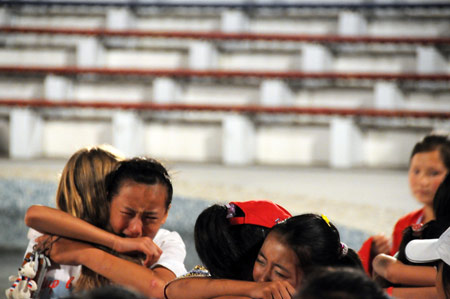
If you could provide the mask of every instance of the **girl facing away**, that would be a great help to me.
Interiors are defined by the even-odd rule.
[[[80,149],[71,156],[67,162],[62,172],[56,194],[56,205],[58,209],[78,218],[82,219],[100,228],[105,228],[107,225],[109,214],[107,209],[101,209],[97,208],[106,205],[106,189],[105,180],[106,176],[114,170],[118,163],[123,158],[113,148],[105,145],[106,146],[87,147]],[[75,284],[78,289],[90,288],[104,283],[104,278],[95,274],[86,268],[62,265],[58,267],[55,265],[47,271],[43,285],[40,294],[40,298],[49,298],[67,295]],[[35,244],[34,239],[41,235],[36,231],[30,228],[28,235],[30,241],[27,248],[27,252],[32,252]]]
[[[450,169],[450,141],[447,134],[439,133],[431,133],[415,144],[410,157],[410,164],[408,173],[408,177],[410,189],[417,201],[423,205],[420,209],[411,212],[403,216],[396,223],[392,235],[390,239],[383,234],[376,235],[369,238],[362,246],[358,253],[365,269],[368,274],[372,275],[372,261],[379,253],[394,255],[399,249],[404,230],[408,227],[412,225],[420,226],[434,219],[433,206],[433,199],[437,189]]]
[[[228,279],[194,278],[184,278],[173,281],[166,286],[165,295],[167,299],[190,298],[213,298],[223,296],[230,298],[292,298],[299,289],[304,279],[318,267],[327,266],[339,267],[344,266],[352,267],[364,271],[356,252],[341,243],[339,233],[335,226],[324,216],[313,214],[301,214],[287,219],[277,224],[271,229],[264,242],[253,265],[252,277],[253,281],[232,280]]]

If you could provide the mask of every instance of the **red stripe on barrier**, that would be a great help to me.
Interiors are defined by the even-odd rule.
[[[270,107],[255,105],[216,105],[194,104],[179,104],[139,103],[93,102],[63,101],[59,102],[42,99],[31,99],[27,100],[21,99],[0,99],[0,106],[20,107],[41,108],[81,108],[104,109],[121,109],[130,110],[157,111],[218,112],[231,112],[242,113],[265,114],[281,114],[314,115],[331,115],[344,116],[367,117],[407,118],[450,119],[450,112],[432,111],[398,110],[374,109],[346,108],[297,107]]]
[[[69,35],[78,35],[106,37],[141,37],[164,38],[197,39],[224,40],[259,41],[300,42],[333,43],[378,43],[401,44],[425,44],[446,45],[450,44],[450,37],[393,37],[371,36],[357,36],[321,35],[299,34],[276,34],[254,33],[235,33],[213,32],[175,31],[130,30],[112,30],[97,28],[92,29],[70,28],[32,27],[9,27],[5,26],[0,28],[0,32],[7,33],[36,34]]]

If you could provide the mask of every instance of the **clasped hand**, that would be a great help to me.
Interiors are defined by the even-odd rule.
[[[87,243],[52,235],[44,235],[37,238],[35,248],[38,251],[43,253],[51,258],[55,263],[73,265],[80,264],[79,257],[82,251],[94,247]],[[156,263],[162,254],[162,250],[154,243],[152,239],[148,237],[128,238],[117,237],[115,241],[112,249],[117,252],[122,253],[131,253],[140,252],[147,256],[143,264],[148,267]]]
[[[162,253],[162,251],[153,241],[150,237],[126,238],[118,237],[112,249],[115,251],[122,253],[141,252],[146,256],[144,263],[145,266],[148,267],[152,265],[158,261]]]

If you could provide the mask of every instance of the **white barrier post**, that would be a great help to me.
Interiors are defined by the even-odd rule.
[[[247,165],[254,162],[255,154],[255,130],[253,121],[246,116],[237,114],[235,115],[229,115],[225,116],[222,122],[222,160],[225,165]],[[231,10],[227,10],[222,13],[221,18],[221,31],[231,33],[247,32],[249,28],[249,20],[247,14],[241,11]],[[217,52],[215,54],[217,57]]]
[[[425,74],[430,73],[446,73],[447,61],[443,56],[435,47],[429,46],[421,46],[417,48],[417,72]]]
[[[51,100],[64,100],[69,99],[71,95],[72,85],[71,80],[65,77],[50,74],[46,76],[44,83],[44,98]]]
[[[190,44],[189,51],[189,56],[188,61],[190,69],[199,70],[204,70],[213,69],[217,68],[218,62],[218,55],[217,50],[213,44],[209,42],[203,41],[195,41]]]
[[[153,101],[157,103],[171,103],[176,102],[180,99],[181,95],[181,88],[177,82],[173,79],[169,78],[157,78],[153,80]]]
[[[236,33],[241,32],[247,32],[249,28],[249,19],[247,14],[242,11],[232,10],[226,10],[222,12],[221,17],[221,25],[220,27],[222,32],[232,33],[232,32]]]
[[[142,120],[136,112],[130,111],[119,111],[114,114],[113,119],[113,146],[129,157],[139,156],[144,154],[145,150],[144,128],[144,124]]]
[[[93,37],[85,37],[87,38],[80,39],[77,44],[76,61],[78,67],[99,67],[104,65],[104,51],[103,46],[97,38]]]
[[[132,11],[128,8],[109,8],[107,12],[106,21],[106,28],[113,30],[123,30],[133,28],[135,27],[135,17]]]
[[[338,34],[341,35],[352,36],[363,35],[367,34],[367,21],[362,14],[357,12],[344,11],[339,13],[338,24]]]
[[[330,166],[334,168],[350,168],[359,165],[362,160],[362,135],[358,127],[351,118],[336,117],[332,119],[330,126]]]
[[[286,82],[281,80],[264,80],[260,86],[260,103],[264,106],[288,106],[292,105],[293,97],[292,92],[290,88]]]
[[[374,89],[374,107],[378,109],[399,109],[403,108],[404,104],[404,97],[402,92],[396,83],[388,82],[376,82]]]
[[[15,108],[10,113],[10,157],[13,158],[29,159],[38,157],[42,155],[43,125],[42,118],[34,111],[30,109]]]
[[[247,165],[253,163],[255,155],[255,130],[253,122],[245,115],[229,115],[224,117],[222,124],[222,160],[225,165]]]
[[[9,9],[5,8],[0,8],[0,25],[3,26],[10,26],[11,24],[11,13]]]
[[[301,70],[308,72],[319,72],[328,71],[332,69],[332,55],[328,48],[324,47],[326,46],[311,44],[307,44],[302,47],[301,60]]]

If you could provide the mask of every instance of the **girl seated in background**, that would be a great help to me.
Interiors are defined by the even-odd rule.
[[[425,264],[423,263],[419,264],[409,261],[407,258],[405,250],[410,241],[417,239],[434,239],[439,237],[450,225],[450,175],[447,175],[437,190],[433,202],[433,207],[435,219],[422,226],[418,225],[408,227],[404,232],[400,249],[396,257],[392,257],[384,254],[380,254],[374,259],[373,266],[375,273],[385,279],[393,286],[390,290],[394,296],[406,298],[413,295],[432,296],[435,294],[436,262]]]
[[[363,271],[361,263],[355,251],[349,248],[345,244],[341,243],[339,233],[335,226],[324,216],[313,214],[305,214],[292,217],[274,226],[266,238],[254,263],[252,275],[254,282],[223,279],[199,278],[186,278],[173,281],[166,286],[165,291],[166,298],[172,299],[183,298],[212,298],[222,296],[231,296],[231,298],[292,298],[299,288],[304,278],[308,276],[316,267],[325,266],[349,266]]]
[[[419,203],[424,206],[420,209],[409,213],[400,218],[396,223],[390,239],[383,234],[376,235],[371,237],[365,241],[358,253],[368,274],[372,276],[372,260],[379,254],[383,253],[393,256],[399,249],[404,230],[411,225],[422,225],[434,219],[433,208],[433,199],[437,189],[450,169],[450,141],[447,134],[439,134],[431,133],[415,144],[410,157],[410,163],[408,175],[410,188],[413,195]]]

